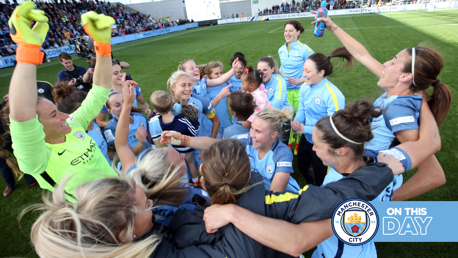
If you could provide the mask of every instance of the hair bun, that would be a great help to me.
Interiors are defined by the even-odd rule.
[[[237,52],[234,54],[234,58],[239,57],[245,58],[244,54],[241,52]]]

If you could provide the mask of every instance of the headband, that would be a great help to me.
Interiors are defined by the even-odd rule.
[[[351,140],[344,136],[338,131],[333,122],[332,115],[330,115],[330,122],[332,127],[336,134],[340,136],[343,139],[351,143],[356,144],[362,144],[364,143],[359,143]]]
[[[416,55],[415,48],[412,48],[412,62],[411,66],[412,74],[412,82],[414,86],[416,86],[414,80],[414,75],[415,59]]]

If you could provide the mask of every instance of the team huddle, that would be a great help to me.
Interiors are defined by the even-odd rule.
[[[82,15],[81,20],[86,33],[94,40],[96,57],[92,63],[92,87],[87,93],[70,84],[58,84],[53,90],[55,104],[36,95],[37,66],[42,63],[41,45],[49,28],[48,19],[32,2],[25,2],[16,8],[9,22],[12,38],[18,45],[15,68],[9,90],[9,128],[19,168],[36,179],[42,188],[53,192],[52,197],[39,207],[44,211],[32,227],[31,240],[40,257],[297,257],[317,245],[312,257],[377,257],[374,242],[358,246],[346,245],[333,235],[330,219],[335,208],[345,199],[358,198],[368,201],[394,201],[407,200],[445,184],[444,172],[434,155],[441,147],[438,126],[444,121],[451,103],[451,90],[437,78],[444,64],[442,57],[432,49],[420,46],[403,50],[383,64],[374,59],[364,47],[328,18],[317,18],[344,44],[328,54],[316,53],[298,38],[305,30],[297,20],[285,23],[285,44],[278,50],[280,69],[275,59],[269,56],[259,58],[255,68],[247,65],[243,52],[236,52],[230,60],[231,69],[223,74],[223,63],[212,61],[202,66],[189,59],[182,61],[167,82],[167,91],[154,91],[146,102],[136,81],[126,79],[121,63],[111,58],[111,26],[114,22],[112,17],[89,12]],[[333,73],[332,58],[344,58],[349,68],[355,58],[379,78],[377,85],[386,91],[373,103],[361,99],[347,106],[343,93],[326,77]],[[301,187],[293,177],[293,155],[297,155],[298,167],[308,184]],[[417,167],[416,175],[404,182],[402,173]],[[431,85],[433,89],[431,96],[425,92]]]

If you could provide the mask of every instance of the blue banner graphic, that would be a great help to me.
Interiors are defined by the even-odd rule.
[[[406,201],[404,202],[370,202],[375,208],[379,217],[379,229],[374,239],[374,242],[458,242],[458,224],[456,221],[458,210],[458,202],[414,202]]]

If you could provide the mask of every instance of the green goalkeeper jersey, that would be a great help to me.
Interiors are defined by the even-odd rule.
[[[54,190],[53,182],[57,183],[64,178],[71,177],[65,188],[68,200],[73,201],[70,195],[74,195],[74,189],[83,183],[111,176],[117,176],[117,173],[112,169],[99,149],[96,143],[91,137],[86,134],[86,130],[89,124],[101,110],[103,105],[107,100],[110,89],[106,89],[96,85],[95,84],[81,105],[75,112],[71,114],[67,121],[72,130],[66,137],[65,143],[56,144],[45,143],[45,134],[43,130],[43,126],[38,120],[38,116],[31,120],[23,122],[17,122],[11,119],[10,129],[12,137],[14,153],[18,161],[20,169],[25,173],[29,174],[35,177],[43,189]]]

